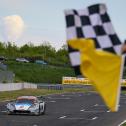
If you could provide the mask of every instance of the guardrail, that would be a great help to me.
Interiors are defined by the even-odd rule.
[[[40,89],[48,89],[53,90],[51,89],[56,90],[62,90],[63,89],[63,85],[61,84],[54,84],[56,85],[52,84],[37,84],[37,88]]]
[[[37,88],[39,89],[43,89],[54,90],[63,90],[65,88],[86,88],[86,89],[90,88],[91,90],[92,86],[90,85],[70,85],[56,84],[37,84]]]
[[[39,84],[25,83],[3,83],[5,84],[1,83],[0,84],[0,91],[11,91],[24,89],[28,88],[31,88],[38,89],[36,88],[41,89],[56,90],[63,90],[65,88],[84,88],[89,89],[93,87],[89,85],[70,85],[56,84]]]
[[[41,89],[56,90],[62,90],[66,88],[83,88],[88,90],[92,90],[93,88],[93,86],[91,85],[80,85],[76,84],[78,85],[75,84],[71,85],[73,84],[68,85],[58,84],[39,84],[25,83],[3,83],[5,84],[1,83],[0,84],[0,91],[8,91],[19,90],[28,88]],[[124,87],[123,85],[121,89],[124,90],[126,90],[126,86]]]

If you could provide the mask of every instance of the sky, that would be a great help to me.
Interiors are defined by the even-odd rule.
[[[66,44],[66,24],[65,20],[64,11],[66,9],[81,9],[85,8],[90,5],[98,3],[102,3],[106,4],[107,8],[117,34],[118,34],[122,42],[126,39],[126,0],[52,0],[54,1],[48,0],[0,0],[0,41],[14,41],[17,46],[21,46],[31,41],[34,45],[38,45],[43,43],[44,42],[49,42],[54,48],[59,49],[64,44]]]

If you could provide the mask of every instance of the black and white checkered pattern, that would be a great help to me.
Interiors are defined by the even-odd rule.
[[[69,40],[77,38],[90,38],[94,40],[95,41],[95,45],[97,49],[108,51],[116,54],[119,55],[121,54],[121,43],[112,25],[111,21],[107,12],[106,6],[103,4],[97,4],[87,7],[86,9],[76,10],[66,10],[65,13],[66,18],[67,36],[67,40]],[[80,52],[70,47],[69,48],[69,55],[72,66],[73,68],[74,66],[75,72],[78,75],[82,74],[80,72],[79,66],[80,68]]]

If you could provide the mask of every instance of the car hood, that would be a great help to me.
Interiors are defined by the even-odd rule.
[[[28,110],[29,107],[33,105],[32,104],[26,103],[16,103],[15,105],[15,109],[18,110]]]

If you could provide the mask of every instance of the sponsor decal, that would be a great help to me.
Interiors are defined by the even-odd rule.
[[[79,84],[90,85],[91,83],[91,82],[88,78],[84,78],[70,77],[63,77],[62,80],[62,84]]]

